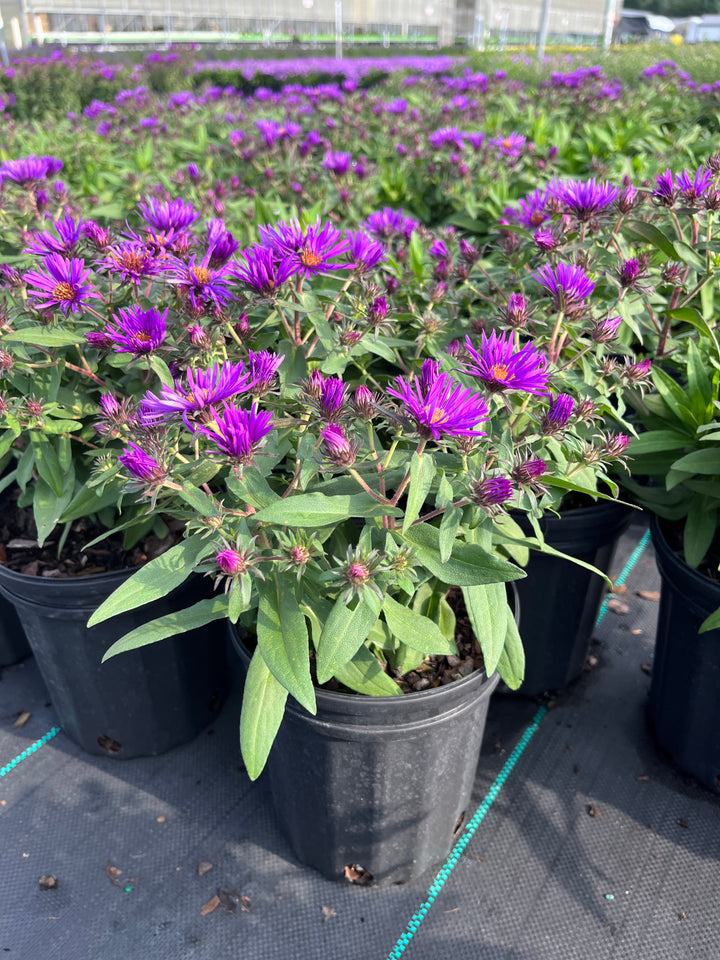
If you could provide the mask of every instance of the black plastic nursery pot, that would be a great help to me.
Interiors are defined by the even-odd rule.
[[[398,696],[376,697],[317,690],[317,716],[310,715],[289,696],[280,729],[266,766],[278,821],[297,859],[331,879],[345,880],[360,868],[366,883],[403,883],[443,861],[465,817],[475,776],[490,697],[499,679],[479,670],[462,679],[437,688]],[[232,639],[246,669],[251,656],[235,633]]]
[[[89,753],[123,759],[160,754],[193,738],[214,719],[230,687],[226,656],[226,631],[214,624],[116,656],[103,664],[102,656],[114,641],[144,622],[190,605],[208,595],[209,584],[200,577],[193,577],[169,596],[88,629],[86,625],[91,613],[135,570],[122,570],[74,578],[48,579],[21,574],[0,566],[0,591],[16,608],[64,732]]]
[[[662,584],[649,702],[649,718],[657,743],[681,769],[691,774],[707,787],[720,794],[720,628],[699,635],[699,627],[708,616],[720,607],[720,584],[688,566],[666,541],[658,518],[651,517],[651,533]]]
[[[12,603],[0,595],[0,668],[14,664],[31,655],[31,650],[19,619]]]
[[[526,660],[525,678],[518,692],[528,696],[536,696],[548,691],[561,690],[580,676],[587,656],[594,626],[605,591],[605,582],[597,575],[567,560],[531,550],[526,578],[516,581],[522,612],[522,637]],[[593,565],[605,573],[609,571],[618,540],[632,519],[634,509],[609,501],[603,501],[594,505],[569,511],[558,517],[546,514],[540,522],[547,543],[554,548]],[[515,520],[530,534],[533,530],[525,517],[519,516]]]

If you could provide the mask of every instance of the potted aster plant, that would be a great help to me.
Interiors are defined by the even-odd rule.
[[[181,526],[170,515],[148,515],[143,502],[116,481],[92,476],[93,459],[114,443],[119,423],[134,415],[131,398],[157,377],[172,381],[168,366],[196,351],[187,312],[199,311],[199,299],[189,282],[187,301],[174,292],[185,289],[188,272],[203,275],[196,262],[209,260],[230,237],[214,225],[202,244],[187,229],[198,216],[188,204],[150,201],[141,207],[141,232],[127,238],[64,212],[65,194],[59,190],[55,219],[41,220],[38,211],[37,184],[26,185],[17,197],[6,186],[6,204],[14,214],[4,239],[17,247],[21,227],[23,250],[4,266],[6,298],[0,347],[2,377],[0,452],[8,462],[3,482],[2,563],[0,567],[0,591],[17,609],[65,732],[89,752],[121,758],[160,753],[192,737],[214,718],[229,686],[223,638],[206,629],[194,632],[185,642],[136,653],[124,663],[101,665],[98,649],[148,616],[171,612],[179,596],[166,597],[148,611],[100,629],[88,630],[85,623],[95,607],[141,564],[174,548],[181,537]],[[188,581],[181,604],[208,593],[200,577]],[[153,284],[165,283],[173,307],[153,307]],[[186,261],[177,256],[190,248],[204,251]]]
[[[717,793],[720,789],[720,752],[714,731],[720,721],[717,691],[720,672],[720,583],[717,576],[720,565],[720,489],[717,478],[720,473],[720,397],[718,393],[720,354],[714,333],[687,341],[682,356],[673,355],[672,375],[658,365],[652,373],[656,392],[636,404],[643,431],[631,444],[632,475],[624,482],[651,515],[651,530],[662,587],[648,709],[650,721],[658,744],[681,767]]]
[[[513,689],[522,682],[524,653],[505,585],[522,578],[528,539],[506,510],[511,505],[529,515],[537,532],[538,494],[552,483],[573,487],[565,468],[541,458],[550,436],[580,446],[597,472],[612,458],[606,437],[582,439],[582,420],[561,415],[546,356],[531,343],[503,333],[468,343],[463,354],[395,317],[391,301],[379,294],[377,268],[393,261],[393,245],[361,230],[345,234],[330,224],[289,221],[260,228],[260,243],[239,252],[235,269],[244,314],[233,345],[216,337],[203,362],[144,394],[137,416],[121,424],[117,457],[100,465],[104,476],[145,497],[151,513],[169,513],[183,521],[185,536],[177,551],[150,561],[101,605],[89,622],[97,625],[130,608],[137,608],[181,584],[193,571],[211,574],[219,588],[214,596],[130,632],[109,647],[108,660],[211,620],[229,621],[246,671],[239,739],[246,769],[253,780],[267,766],[275,805],[296,855],[331,876],[402,882],[444,856],[466,808],[478,757],[488,699],[500,676]],[[427,321],[440,300],[418,283],[412,292]],[[209,489],[194,479],[214,470]]]

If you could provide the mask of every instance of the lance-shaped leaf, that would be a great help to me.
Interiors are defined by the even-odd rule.
[[[497,666],[497,670],[501,678],[509,688],[514,690],[518,689],[524,679],[525,667],[525,656],[522,642],[516,622],[512,616],[507,616],[507,622],[505,643]]]
[[[275,678],[312,714],[316,713],[315,694],[310,671],[308,629],[305,617],[297,602],[295,594],[295,577],[275,573],[268,578],[261,588],[257,622],[257,641],[265,662]]]
[[[418,518],[431,487],[436,470],[434,461],[432,457],[415,452],[412,456],[410,467],[410,479],[404,518],[402,528],[403,534],[407,529]]]
[[[439,550],[439,531],[434,527],[423,523],[413,525],[403,536],[406,541],[415,548],[415,556],[430,572],[444,583],[460,586],[469,586],[478,584],[504,582],[522,578],[527,575],[522,570],[506,560],[496,557],[477,544],[456,542],[449,560],[443,563]]]
[[[206,540],[194,536],[172,547],[167,551],[138,569],[134,575],[120,585],[95,611],[88,622],[89,628],[120,613],[137,608],[166,595],[182,584],[199,562],[214,551],[214,546]]]
[[[508,607],[504,585],[496,583],[463,587],[462,592],[469,618],[474,632],[483,654],[487,675],[492,674],[496,669],[506,641],[508,614]]]
[[[366,587],[359,602],[351,609],[347,604],[342,595],[338,597],[324,625],[317,647],[317,675],[319,683],[324,683],[335,675],[335,671],[349,662],[366,638],[378,618],[383,602],[372,589]]]
[[[258,647],[254,653],[247,672],[243,693],[240,723],[240,743],[241,751],[248,775],[251,780],[257,779],[263,769],[283,718],[288,692],[274,677],[267,666]]]
[[[361,644],[352,659],[346,664],[335,671],[335,678],[345,686],[359,693],[375,696],[391,696],[402,694],[402,690],[394,680],[384,671],[376,658],[367,647]]]
[[[387,595],[383,603],[383,612],[385,620],[393,636],[402,643],[426,656],[433,654],[442,655],[458,654],[456,644],[447,638],[433,620],[418,613]]]
[[[121,653],[151,644],[176,635],[201,627],[210,622],[227,617],[227,596],[206,598],[184,609],[157,618],[130,631],[111,645],[102,658],[103,662]]]
[[[319,527],[336,524],[351,516],[362,517],[385,515],[400,516],[403,511],[380,504],[368,494],[362,493],[329,497],[321,493],[316,492],[299,494],[270,504],[257,512],[253,517],[254,521],[297,527]]]

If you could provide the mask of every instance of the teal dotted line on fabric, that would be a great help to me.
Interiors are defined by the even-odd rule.
[[[5,776],[22,761],[34,753],[61,731],[61,727],[52,727],[50,731],[32,744],[20,754],[6,765],[0,768],[0,777]]]
[[[625,566],[618,577],[615,581],[615,585],[622,585],[625,581],[639,560],[650,540],[650,530],[648,529],[643,536],[629,558]],[[601,623],[604,618],[611,595],[608,595],[603,601],[596,623],[596,627]]]
[[[547,711],[547,705],[542,705],[538,710],[504,765],[472,819],[468,823],[462,835],[453,848],[449,857],[437,874],[428,891],[427,898],[408,923],[405,931],[399,938],[388,956],[387,960],[398,960],[405,950],[460,858],[525,749]]]
[[[425,901],[407,924],[406,930],[399,938],[388,956],[387,960],[399,960],[428,911],[456,865],[469,842],[491,806],[538,727],[548,709],[544,704],[539,709],[497,777],[477,811],[453,849],[448,859],[436,876],[429,890]],[[647,530],[632,553],[615,583],[622,584],[630,574],[650,541],[650,531]],[[605,615],[610,596],[603,601],[596,623],[598,626]]]

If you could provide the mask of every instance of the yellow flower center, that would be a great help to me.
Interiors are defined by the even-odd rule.
[[[114,257],[117,264],[129,271],[140,272],[143,268],[147,259],[146,254],[140,251],[124,251]]]
[[[304,266],[309,267],[316,266],[322,262],[322,257],[318,254],[310,250],[305,249],[300,255],[300,260]]]
[[[210,274],[209,270],[203,267],[194,267],[194,273],[196,280],[199,284],[207,284],[210,279]]]
[[[442,408],[430,408],[427,406],[423,408],[425,414],[429,416],[429,424],[436,424],[446,419],[446,411]]]
[[[62,281],[55,285],[52,292],[53,297],[57,300],[62,301],[74,301],[76,298],[76,292],[69,282]]]
[[[502,147],[506,149],[510,149],[513,147],[513,143],[511,139],[509,138],[505,138],[502,142]]]
[[[151,342],[151,335],[146,331],[140,331],[134,335],[134,339],[142,343],[147,343]]]
[[[490,368],[491,373],[495,379],[500,380],[509,379],[509,371],[507,366],[498,362],[497,364],[493,364]]]

